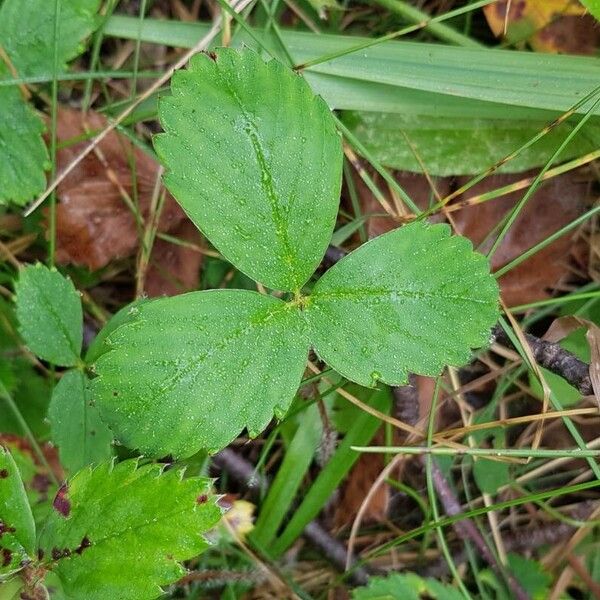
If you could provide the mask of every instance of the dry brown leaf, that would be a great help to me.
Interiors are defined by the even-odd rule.
[[[145,279],[144,289],[148,297],[171,296],[198,289],[200,268],[202,263],[203,255],[197,250],[157,238],[152,249],[150,263]],[[170,235],[184,241],[198,246],[200,242],[200,235],[194,224],[186,219],[177,228],[171,231]]]
[[[587,199],[587,183],[576,179],[577,175],[571,173],[548,180],[531,198],[509,231],[492,259],[492,266],[494,270],[503,266],[583,213]],[[543,299],[549,296],[548,291],[569,275],[569,257],[573,244],[573,234],[566,234],[499,279],[504,302],[510,307]],[[478,247],[505,215],[522,197],[524,192],[520,191],[480,204],[465,208],[453,214],[457,232],[470,238]],[[495,175],[485,179],[470,190],[470,194],[477,195],[514,182],[529,174],[515,174]],[[485,253],[490,247],[490,241],[479,249]],[[467,178],[460,178],[457,186],[466,184]]]
[[[593,17],[587,14],[585,8],[576,0],[509,0],[500,0],[484,7],[483,11],[489,26],[496,37],[506,37],[511,43],[518,43],[527,40],[533,49],[541,52],[583,54],[595,54],[600,42],[600,31]]]
[[[43,464],[38,455],[33,449],[29,440],[24,437],[15,434],[7,433],[0,433],[0,443],[13,452],[17,451],[26,455],[30,458],[35,467],[35,472],[32,476],[30,481],[25,482],[26,488],[34,490],[41,494],[46,491],[51,481],[48,466],[52,471],[53,475],[59,480],[64,479],[64,472],[60,463],[57,449],[48,443],[41,444],[40,449],[47,464]]]
[[[366,495],[385,466],[383,455],[366,453],[361,455],[348,475],[340,491],[339,500],[336,504],[334,515],[334,524],[337,529],[351,525]],[[388,485],[380,485],[368,505],[361,521],[368,523],[386,521],[390,497],[390,490]],[[375,438],[373,444],[380,445],[384,443],[383,435],[379,432]]]
[[[398,171],[394,173],[395,179],[419,208],[424,209],[429,206],[433,194],[429,183],[424,175]],[[355,183],[361,202],[363,214],[379,214],[384,212],[378,201],[360,178],[356,177]],[[366,226],[369,239],[380,235],[397,227],[399,223],[389,216],[377,216],[368,219]],[[436,191],[443,197],[450,192],[450,178],[435,178]],[[386,189],[382,184],[381,180],[376,177],[375,180],[385,193]],[[443,217],[434,217],[432,221],[441,220]]]
[[[69,263],[86,266],[92,270],[104,267],[111,261],[134,254],[138,245],[138,234],[134,215],[123,198],[123,191],[133,199],[133,181],[130,160],[135,159],[135,167],[139,208],[142,219],[147,217],[157,176],[158,166],[155,161],[123,136],[111,131],[99,145],[98,152],[89,154],[58,187],[59,203],[57,207],[57,262],[64,264]],[[95,131],[104,128],[107,123],[106,117],[90,111],[85,115],[79,111],[65,108],[59,111],[57,125],[57,136],[59,144],[84,135],[86,131]],[[185,219],[185,214],[168,193],[159,224],[159,231],[165,232],[170,231]],[[65,168],[87,144],[86,140],[60,148],[57,153],[57,167],[59,171]]]

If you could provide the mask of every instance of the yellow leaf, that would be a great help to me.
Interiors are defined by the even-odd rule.
[[[587,10],[577,0],[500,0],[483,8],[489,27],[496,37],[505,37],[510,43],[521,44],[527,41],[533,49],[542,52],[577,52],[577,48],[572,46],[569,33],[574,23],[568,23],[568,17],[582,17]]]

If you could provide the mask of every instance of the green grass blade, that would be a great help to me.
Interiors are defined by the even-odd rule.
[[[260,514],[251,535],[252,541],[259,546],[268,548],[272,541],[292,504],[304,477],[311,463],[321,436],[321,425],[318,407],[314,403],[304,411],[298,428],[290,444],[286,449],[283,461],[264,501],[261,506]]]
[[[600,72],[598,61],[591,57],[539,54],[528,52],[457,47],[434,44],[388,41],[360,52],[344,56],[305,72],[305,76],[316,92],[322,95],[332,108],[397,112],[430,110],[431,114],[477,116],[497,114],[499,104],[503,104],[506,118],[535,116],[543,119],[549,116],[528,109],[565,111],[596,86]],[[208,29],[208,24],[146,19],[141,28],[137,18],[115,15],[107,21],[105,35],[124,38],[140,40],[178,47],[191,47]],[[373,41],[368,38],[301,32],[281,29],[281,37],[296,63],[306,63],[328,53],[338,53],[358,44]],[[234,41],[234,45],[246,44],[255,45],[243,31]],[[584,114],[587,107],[583,106],[577,110]]]
[[[408,3],[401,0],[374,0],[374,2],[411,22],[417,24],[421,24],[430,21],[423,28],[440,39],[449,43],[465,47],[482,47],[482,44],[467,36],[459,32],[450,26],[443,22],[431,21],[431,16]]]
[[[352,450],[352,446],[367,443],[372,439],[380,425],[380,421],[366,412],[361,412],[339,446],[335,453],[309,489],[299,507],[283,532],[272,545],[270,551],[271,556],[275,558],[283,553],[302,533],[307,524],[317,516],[334,491],[346,476],[360,455]],[[388,388],[373,392],[368,403],[374,408],[383,412],[389,411],[390,401],[390,393]],[[368,440],[361,443],[357,440]]]

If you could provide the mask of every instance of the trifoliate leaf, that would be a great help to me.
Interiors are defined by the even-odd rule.
[[[490,330],[498,318],[498,285],[490,274],[486,257],[472,251],[471,243],[465,238],[451,235],[447,225],[429,225],[417,222],[392,231],[368,242],[336,264],[316,283],[304,314],[309,322],[311,342],[320,357],[342,375],[364,386],[374,386],[380,380],[391,385],[403,385],[409,373],[436,376],[445,364],[462,365],[470,359],[470,349],[487,344]]]
[[[112,349],[101,355],[95,366],[98,377],[92,382],[93,395],[102,417],[122,443],[151,456],[189,456],[201,449],[215,451],[227,445],[246,427],[252,437],[261,432],[275,413],[279,416],[287,410],[302,377],[309,345],[304,330],[305,325],[296,307],[273,297],[242,290],[210,290],[150,301],[133,308],[131,318],[109,335],[106,341]]]
[[[39,263],[22,268],[16,287],[16,310],[22,336],[29,348],[41,358],[57,365],[72,366],[78,362],[82,343],[82,310],[80,297],[71,280],[65,277],[54,268],[50,269]]]
[[[30,76],[44,76],[51,80],[55,66],[55,5],[59,7],[56,55],[58,71],[63,72],[66,68],[66,63],[83,51],[82,41],[92,32],[97,23],[96,14],[101,0],[63,0],[57,3],[45,0],[5,0],[0,5],[0,46],[8,59],[11,69],[0,58],[0,79],[4,80]],[[44,130],[44,123],[27,103],[16,85],[0,86],[0,182],[0,204],[9,201],[22,205],[44,189],[46,181],[44,171],[49,167],[47,151],[41,136]]]
[[[188,69],[175,74],[172,81],[172,95],[161,100],[158,113],[165,132],[155,138],[156,150],[167,169],[165,183],[192,220],[228,260],[247,275],[271,288],[289,291],[300,289],[317,267],[325,251],[333,230],[338,207],[341,178],[341,143],[328,107],[322,99],[315,96],[304,79],[275,60],[266,63],[252,50],[218,49],[215,53],[197,55],[191,61]]]
[[[112,433],[100,418],[97,408],[93,404],[88,388],[89,383],[84,373],[78,370],[71,370],[63,375],[59,383],[54,388],[48,414],[48,418],[51,424],[52,440],[58,448],[61,463],[69,472],[73,473],[88,465],[102,462],[111,456]]]
[[[486,169],[523,145],[546,127],[552,119],[552,115],[545,120],[491,119],[460,117],[453,118],[370,112],[353,113],[346,114],[345,119],[349,127],[371,153],[384,165],[397,169],[422,173],[424,168],[432,175],[447,176],[477,173]],[[573,128],[569,122],[558,128],[552,129],[540,140],[519,153],[515,158],[503,164],[498,171],[513,173],[544,165]],[[597,149],[600,139],[600,125],[591,122],[586,128],[585,135],[577,136],[560,156],[560,161],[580,156]]]
[[[21,568],[23,563],[29,561],[34,554],[35,544],[35,527],[33,517],[22,480],[17,467],[11,455],[7,449],[0,445],[0,579],[4,576]]]
[[[43,190],[46,182],[44,171],[47,166],[48,155],[42,136],[44,124],[25,100],[17,87],[0,87],[0,158],[0,204],[9,199],[21,206],[35,195]],[[0,60],[0,80],[8,71]]]
[[[178,580],[185,572],[180,563],[201,553],[208,546],[202,535],[219,521],[221,512],[209,494],[210,481],[203,478],[182,479],[182,472],[177,470],[163,471],[161,466],[153,464],[138,467],[136,460],[128,460],[113,467],[110,463],[82,470],[60,489],[54,501],[54,509],[40,537],[40,554],[60,579],[65,595],[69,598],[96,600],[111,598],[122,600],[145,600],[162,596],[160,587]]]

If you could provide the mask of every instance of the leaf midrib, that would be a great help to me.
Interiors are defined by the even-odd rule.
[[[416,300],[424,298],[443,299],[447,299],[480,304],[489,304],[488,301],[472,297],[453,294],[436,293],[418,290],[412,290],[389,288],[340,288],[326,291],[316,291],[309,297],[312,305],[313,301],[324,300],[348,300],[356,302],[364,303],[370,299],[374,300],[384,298],[389,299],[394,295]]]
[[[270,203],[273,220],[275,224],[275,234],[282,246],[284,253],[283,257],[289,268],[289,274],[292,280],[292,285],[294,292],[300,288],[299,274],[296,268],[296,256],[290,243],[286,221],[283,215],[276,191],[275,191],[271,172],[268,166],[258,130],[250,114],[245,110],[244,105],[225,73],[220,70],[219,62],[216,61],[218,71],[229,92],[234,99],[240,111],[246,122],[244,129],[250,139],[255,156],[261,172],[261,186]]]

